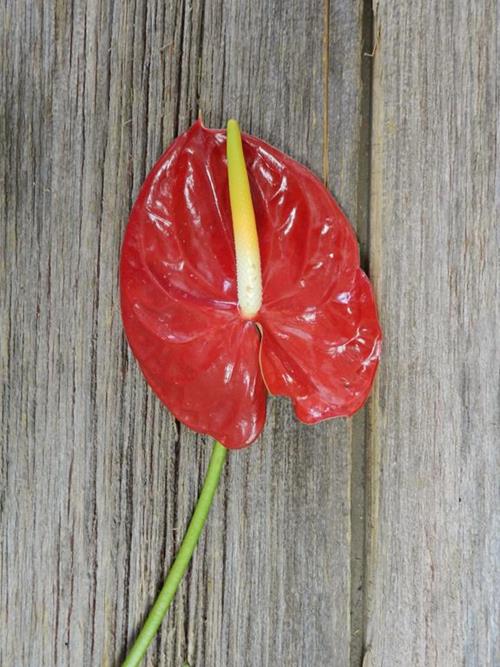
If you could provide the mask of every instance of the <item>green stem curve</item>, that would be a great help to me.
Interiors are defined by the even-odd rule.
[[[219,442],[215,441],[204,483],[185,536],[174,562],[171,567],[164,584],[141,630],[121,667],[138,667],[155,635],[172,601],[181,580],[189,564],[203,528],[215,494],[220,478],[222,469],[227,456],[227,449]]]

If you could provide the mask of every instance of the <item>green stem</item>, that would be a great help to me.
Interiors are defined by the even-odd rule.
[[[168,574],[162,589],[130,651],[121,667],[135,667],[139,665],[156,633],[170,605],[182,578],[189,564],[203,528],[216,491],[227,454],[227,449],[215,440],[206,476],[199,498],[183,541],[173,564]]]

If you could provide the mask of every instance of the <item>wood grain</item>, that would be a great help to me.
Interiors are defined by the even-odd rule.
[[[252,1],[55,0],[44,3],[9,2],[1,4],[0,156],[0,378],[0,664],[4,667],[117,665],[155,595],[182,538],[208,462],[209,444],[174,421],[147,387],[124,341],[119,312],[117,271],[120,243],[130,206],[146,173],[167,144],[201,113],[207,126],[222,126],[230,115],[239,118],[243,128],[280,147],[324,178],[357,228],[363,258],[374,279],[385,333],[384,361],[369,413],[312,428],[299,425],[286,401],[271,399],[265,434],[250,450],[231,455],[207,529],[170,614],[148,656],[147,665],[236,666],[349,666],[374,667],[500,665],[498,629],[498,543],[499,343],[498,8],[493,0],[470,3],[374,3],[374,55],[370,60],[370,20],[362,0]],[[372,101],[368,94],[373,59]]]
[[[242,127],[285,150],[324,177],[366,239],[366,203],[362,155],[365,150],[362,3],[331,0],[308,2],[154,1],[58,0],[45,3],[3,3],[0,9],[1,40],[1,215],[2,281],[0,335],[2,443],[1,458],[0,665],[10,667],[117,664],[154,597],[183,535],[208,461],[208,442],[174,422],[147,387],[124,341],[119,312],[117,274],[120,243],[130,206],[146,173],[167,144],[202,112],[206,125],[221,126],[230,114],[239,118]],[[354,425],[344,420],[312,428],[298,424],[285,401],[271,400],[264,437],[248,451],[232,455],[205,534],[160,637],[148,654],[148,665],[232,666],[358,664],[360,655],[359,598],[351,604],[352,566],[359,572],[360,543],[351,544],[351,523],[363,510],[350,504],[360,480],[352,477],[351,441],[358,458],[362,449],[363,416]]]
[[[498,489],[499,439],[499,243],[498,4],[489,0],[472,3],[393,3],[382,0],[375,3],[375,42],[371,218],[370,223],[371,263],[385,335],[384,357],[371,412],[371,502],[368,569],[367,646],[365,666],[491,666],[500,664],[498,629],[499,553]]]

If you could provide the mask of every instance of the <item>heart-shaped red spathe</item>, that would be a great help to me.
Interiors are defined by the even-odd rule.
[[[351,415],[366,402],[380,356],[381,334],[370,282],[359,266],[358,246],[350,224],[328,191],[309,170],[259,139],[243,134],[243,146],[256,218],[262,264],[263,304],[253,322],[242,318],[237,305],[236,266],[228,185],[225,130],[208,130],[198,121],[169,147],[150,172],[133,207],[122,248],[120,285],[123,321],[128,341],[149,384],[175,417],[197,432],[209,434],[231,449],[249,445],[261,432],[265,419],[267,391],[291,398],[298,418],[310,424],[332,417]]]

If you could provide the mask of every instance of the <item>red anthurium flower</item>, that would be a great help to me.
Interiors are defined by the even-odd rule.
[[[196,431],[209,434],[231,449],[249,445],[261,432],[265,419],[267,392],[290,397],[299,420],[309,423],[352,414],[366,402],[379,359],[381,337],[371,285],[359,265],[358,244],[348,221],[326,188],[309,170],[259,139],[244,135],[243,148],[255,215],[258,240],[238,235],[236,219],[233,231],[226,151],[226,131],[207,129],[198,121],[169,147],[150,172],[133,207],[122,250],[121,265],[122,314],[128,341],[152,389],[178,419]],[[262,287],[246,310],[241,305],[246,286],[237,266],[238,242],[256,248],[247,271],[257,271]],[[232,183],[231,197],[239,197],[239,182]]]

